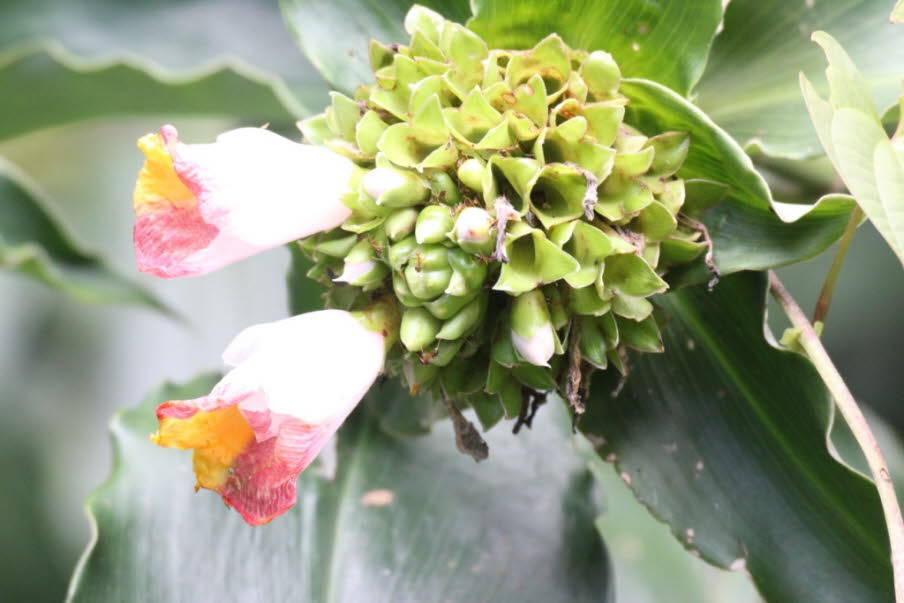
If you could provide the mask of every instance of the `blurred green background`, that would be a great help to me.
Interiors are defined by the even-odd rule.
[[[70,573],[91,532],[82,508],[84,497],[108,475],[112,458],[105,425],[117,408],[132,406],[163,378],[183,381],[204,370],[220,367],[219,355],[232,336],[247,325],[286,316],[284,279],[289,253],[278,248],[204,277],[163,282],[135,271],[131,245],[131,190],[142,159],[134,140],[166,122],[175,122],[186,141],[202,142],[233,126],[261,124],[173,115],[161,103],[158,116],[96,120],[44,130],[0,142],[0,155],[22,168],[54,201],[53,208],[84,248],[102,254],[115,269],[138,280],[187,319],[183,323],[142,308],[84,305],[23,277],[0,271],[0,410],[0,468],[4,485],[0,494],[0,601],[60,601]],[[904,371],[899,371],[904,323],[898,314],[904,295],[904,276],[895,258],[868,224],[857,235],[844,268],[825,332],[825,343],[855,394],[900,433],[904,430]],[[755,600],[743,576],[713,570],[683,552],[664,526],[650,519],[606,466],[602,489],[609,513],[599,521],[615,561],[617,588],[625,601],[655,601],[649,583],[659,581],[681,601]],[[806,309],[811,309],[831,258],[831,251],[816,259],[781,271],[782,278]],[[101,26],[89,20],[71,38],[89,50]],[[257,37],[275,34],[290,51],[291,42],[276,20],[258,24]],[[297,53],[294,67],[308,84],[315,78]],[[324,91],[312,94],[311,103],[327,104]],[[1,95],[29,95],[29,89],[6,90]],[[773,313],[777,333],[785,324]]]

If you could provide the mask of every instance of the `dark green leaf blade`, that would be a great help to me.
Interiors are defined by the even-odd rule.
[[[491,47],[521,49],[530,47],[549,34],[558,33],[572,47],[589,51],[604,50],[612,54],[625,76],[650,79],[667,86],[685,96],[700,77],[715,33],[722,16],[722,5],[718,0],[699,0],[692,2],[677,2],[666,0],[546,0],[542,2],[526,2],[518,0],[474,0],[475,16],[467,25],[482,36]]]
[[[799,355],[775,349],[763,339],[765,278],[763,274],[743,273],[724,279],[711,294],[701,287],[684,289],[665,296],[662,303],[672,322],[664,329],[665,355],[637,355],[631,358],[631,373],[619,398],[610,397],[617,380],[609,374],[597,380],[580,428],[599,444],[599,454],[615,461],[619,471],[653,513],[665,521],[683,544],[720,567],[748,570],[766,600],[838,602],[892,600],[891,568],[882,512],[873,483],[831,458],[826,444],[832,416],[831,398],[811,364]]]
[[[574,448],[568,420],[561,408],[550,408],[529,432],[516,437],[502,429],[489,434],[490,460],[478,464],[456,451],[449,422],[439,423],[429,437],[397,439],[378,430],[376,416],[360,408],[339,432],[337,473],[325,478],[322,467],[310,467],[300,478],[298,506],[265,527],[248,527],[211,492],[193,493],[189,454],[153,447],[147,436],[155,427],[154,405],[165,399],[193,397],[207,392],[216,377],[205,377],[181,387],[166,386],[150,395],[139,408],[119,414],[112,423],[115,459],[112,477],[92,495],[87,505],[97,533],[77,569],[70,587],[70,601],[100,603],[107,601],[368,601],[609,601],[609,562],[593,522],[598,511],[587,497],[594,480]]]
[[[900,92],[900,84],[904,71],[904,39],[899,26],[889,23],[889,2],[868,0],[732,0],[726,9],[724,31],[715,39],[705,73],[695,91],[701,108],[745,146],[749,144],[760,146],[767,154],[795,158],[821,154],[821,148],[807,114],[798,83],[798,73],[803,71],[811,81],[820,80],[825,61],[819,49],[809,41],[811,34],[818,30],[827,31],[837,39],[864,73],[881,110],[887,108]]]
[[[368,57],[368,43],[373,38],[384,44],[407,43],[409,37],[404,30],[404,16],[412,4],[421,4],[456,22],[463,23],[471,16],[468,0],[386,0],[362,3],[356,0],[279,0],[285,20],[305,55],[334,88],[351,95],[358,85],[374,80]]]
[[[0,157],[0,268],[13,271],[40,281],[82,301],[96,303],[112,302],[144,305],[166,312],[170,311],[147,291],[110,269],[97,258],[80,250],[48,210],[47,202],[22,173]]]

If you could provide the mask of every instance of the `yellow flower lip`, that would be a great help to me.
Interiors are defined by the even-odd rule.
[[[145,155],[146,160],[139,174],[133,194],[133,205],[137,215],[150,211],[157,211],[171,207],[181,209],[197,206],[198,200],[178,176],[165,137],[168,130],[164,127],[161,134],[147,134],[138,140],[137,145]]]

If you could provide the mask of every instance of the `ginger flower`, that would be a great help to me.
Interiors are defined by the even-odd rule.
[[[169,278],[204,274],[264,250],[340,225],[352,213],[340,200],[348,188],[354,167],[351,161],[323,147],[295,143],[272,132],[259,128],[242,128],[222,133],[213,144],[187,144],[180,142],[175,127],[166,124],[158,134],[147,134],[137,143],[147,158],[138,178],[133,194],[135,214],[134,242],[138,267],[142,271]]]
[[[197,486],[217,491],[228,506],[234,507],[249,524],[262,525],[288,510],[296,501],[296,477],[310,464],[368,390],[383,368],[385,335],[369,329],[353,314],[339,310],[323,310],[250,327],[238,335],[226,349],[222,359],[232,368],[207,396],[191,400],[174,400],[163,403],[156,409],[160,428],[151,441],[165,447],[192,449]]]

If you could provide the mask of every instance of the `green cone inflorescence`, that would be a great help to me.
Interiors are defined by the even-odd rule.
[[[559,390],[581,412],[581,383],[592,368],[626,370],[624,349],[661,352],[662,344],[650,297],[667,289],[663,276],[670,266],[694,260],[707,247],[699,232],[677,220],[685,195],[684,182],[675,176],[688,152],[688,135],[674,131],[647,136],[623,122],[628,99],[619,93],[621,72],[610,54],[569,49],[557,35],[549,36],[527,51],[490,50],[478,35],[419,6],[405,18],[411,44],[386,46],[372,40],[369,54],[376,82],[358,88],[353,99],[334,92],[330,108],[300,125],[306,138],[352,159],[361,168],[343,201],[354,212],[341,228],[306,239],[302,245],[316,263],[309,275],[329,286],[328,304],[354,310],[391,297],[400,314],[398,339],[389,354],[388,370],[403,376],[411,390],[471,404],[486,428],[504,417],[525,417],[530,402],[546,391]]]

